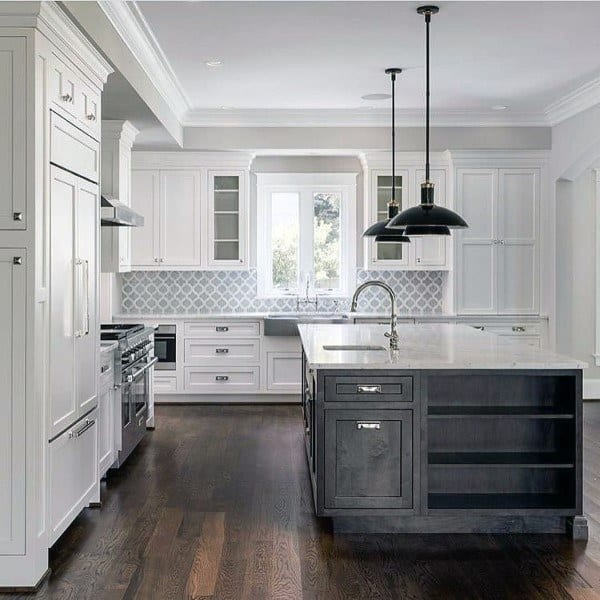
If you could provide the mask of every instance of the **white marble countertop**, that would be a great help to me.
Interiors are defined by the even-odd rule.
[[[126,320],[155,321],[160,322],[190,319],[212,319],[216,320],[247,319],[263,319],[270,315],[285,314],[291,313],[269,312],[221,313],[118,313],[113,316],[113,321]],[[441,321],[458,319],[463,320],[488,322],[503,321],[518,321],[522,322],[537,321],[548,317],[533,315],[459,315],[447,313],[399,313],[398,319],[414,319],[432,321]],[[389,312],[380,313],[366,312],[358,312],[352,313],[340,311],[339,315],[349,315],[353,318],[359,318],[390,319]]]
[[[589,366],[584,362],[533,347],[503,345],[499,337],[491,333],[476,330],[466,325],[433,323],[415,325],[399,324],[400,349],[394,353],[389,350],[389,340],[383,334],[390,329],[383,325],[360,324],[334,325],[329,324],[311,325],[299,325],[299,331],[309,366],[315,369],[516,369],[582,369]],[[324,350],[324,345],[382,345],[385,350]]]

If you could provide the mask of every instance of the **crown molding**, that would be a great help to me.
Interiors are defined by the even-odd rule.
[[[390,127],[390,109],[343,108],[337,109],[208,109],[189,110],[181,123],[185,127]],[[549,126],[544,115],[529,113],[501,113],[494,111],[443,110],[432,112],[432,127],[446,127]],[[425,113],[423,109],[402,109],[396,111],[396,126],[401,127],[424,127]]]
[[[577,114],[600,103],[600,76],[589,81],[555,101],[546,107],[545,112],[546,119],[551,126],[556,125]]]
[[[107,0],[97,3],[122,39],[153,83],[162,97],[175,113],[180,122],[190,108],[190,102],[183,89],[170,64],[138,6],[135,1],[125,2],[118,0]]]
[[[173,151],[132,151],[132,167],[136,169],[158,169],[163,168],[196,169],[201,168],[224,169],[249,169],[255,154],[247,152],[227,151],[218,152],[186,151],[177,150]]]
[[[130,147],[132,147],[136,137],[140,131],[127,120],[102,120],[101,126],[102,136],[102,141],[109,140],[121,141]]]

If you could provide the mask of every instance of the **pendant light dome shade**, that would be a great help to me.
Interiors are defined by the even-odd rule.
[[[399,204],[396,200],[395,154],[395,87],[396,75],[403,71],[399,68],[388,68],[385,72],[390,75],[392,87],[392,130],[391,134],[392,140],[392,185],[391,198],[387,205],[388,213],[388,218],[377,222],[367,228],[363,233],[363,237],[375,237],[375,242],[380,243],[409,243],[410,239],[404,235],[402,230],[396,229],[393,231],[387,228],[390,221],[398,214],[399,208]]]
[[[421,203],[417,206],[405,210],[399,213],[388,222],[387,228],[391,230],[404,230],[405,236],[444,235],[450,235],[450,229],[465,228],[469,226],[461,216],[449,209],[434,204],[434,185],[430,178],[430,62],[429,58],[430,40],[430,28],[431,16],[439,12],[439,7],[430,5],[417,8],[418,13],[425,16],[426,30],[426,102],[425,151],[426,155],[425,180],[421,185]]]

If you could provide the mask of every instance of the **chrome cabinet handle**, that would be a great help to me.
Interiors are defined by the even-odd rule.
[[[23,263],[22,257],[18,256],[14,256],[16,257],[13,257],[13,265],[22,265]]]
[[[358,422],[356,423],[358,431],[359,430],[380,430],[381,426],[380,422]]]
[[[227,348],[216,348],[216,350],[215,350],[217,354],[227,354],[229,353],[229,349]]]
[[[131,382],[139,377],[142,374],[150,368],[156,363],[159,361],[158,357],[153,357],[149,362],[131,375],[128,376],[128,381],[128,382]],[[129,379],[130,377],[131,381]]]
[[[85,424],[82,428],[75,432],[74,437],[79,437],[89,429],[95,424],[95,420],[86,419]]]
[[[154,258],[154,262],[157,263],[159,262],[159,259],[158,258]]]
[[[110,365],[105,365],[101,366],[101,373],[104,373],[110,370]]]
[[[526,328],[522,326],[513,326],[512,329],[513,332],[524,333],[526,330]]]
[[[144,420],[144,415],[142,415],[138,421],[138,427],[141,427]]]
[[[216,328],[216,332],[227,332],[229,331],[229,327],[227,326],[217,326]]]
[[[362,394],[380,394],[381,392],[381,385],[358,385],[357,388],[357,393]]]
[[[24,216],[23,213],[24,212],[14,212],[13,215],[13,220],[16,221],[23,221]]]
[[[484,331],[485,329],[485,327],[483,326],[473,326],[473,328],[480,331]]]
[[[218,381],[228,381],[229,379],[230,378],[226,375],[216,375],[215,380]]]

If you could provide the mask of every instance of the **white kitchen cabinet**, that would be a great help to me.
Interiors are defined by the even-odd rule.
[[[131,239],[131,261],[133,270],[140,267],[158,266],[160,254],[159,223],[159,170],[133,170],[131,177],[131,208],[144,217],[144,226],[133,228],[130,235]]]
[[[115,397],[114,351],[101,352],[100,365],[99,394],[98,403],[98,462],[99,478],[103,478],[117,458],[115,434],[115,420],[116,416]]]
[[[51,166],[50,201],[50,356],[49,439],[53,438],[96,404],[97,400],[97,362],[98,346],[96,292],[97,270],[98,186],[56,166]]]
[[[6,37],[0,39],[0,81],[2,81],[2,91],[0,95],[0,114],[3,120],[3,133],[0,137],[0,184],[2,191],[0,198],[0,230],[22,230],[26,228],[26,169],[27,165],[26,154],[27,147],[26,106],[27,80],[21,74],[25,73],[26,50],[26,39],[22,37]],[[8,134],[9,129],[13,134]]]
[[[246,225],[247,221],[246,190],[246,174],[242,171],[208,171],[208,265],[212,267],[244,267],[247,261],[247,236]]]
[[[366,265],[368,269],[377,270],[449,270],[451,266],[451,245],[448,236],[413,237],[410,243],[400,244],[377,243],[371,238],[366,238]],[[398,153],[396,159],[396,200],[400,203],[399,211],[418,205],[421,200],[421,184],[425,178],[425,170],[420,166],[422,158],[411,153]],[[365,214],[367,218],[365,228],[378,221],[386,219],[388,214],[387,204],[391,198],[391,169],[387,168],[367,168],[365,176]],[[430,179],[435,183],[435,203],[441,206],[452,207],[451,196],[448,192],[448,167],[442,156],[437,156],[430,172]],[[368,163],[378,165],[391,161],[388,154],[382,156],[375,152],[375,156],[365,158]]]
[[[102,124],[102,140],[101,161],[102,165],[101,180],[101,192],[104,197],[118,199],[121,204],[131,207],[131,150],[134,139],[138,132],[128,121],[122,121],[104,120]],[[102,226],[101,231],[101,272],[127,272],[131,270],[131,240],[132,228],[125,226]]]
[[[159,218],[159,244],[160,252],[159,261],[162,266],[170,268],[181,266],[200,266],[201,256],[200,174],[195,171],[178,170],[168,171],[160,171]]]
[[[25,437],[25,382],[26,378],[25,353],[26,325],[25,319],[26,291],[26,273],[27,265],[25,249],[0,249],[0,329],[3,333],[3,342],[0,346],[0,379],[3,383],[5,391],[0,407],[0,454],[3,458],[4,467],[0,471],[0,555],[19,554],[25,552],[25,478],[23,474],[25,467],[25,453],[19,450],[21,442]]]
[[[97,422],[98,417],[97,410],[94,410],[79,421],[50,443],[48,455],[48,473],[50,490],[49,499],[49,514],[50,520],[49,545],[53,545],[83,508],[98,497],[99,490],[97,442],[98,431]]]
[[[154,170],[134,170],[132,174],[132,208],[144,216],[144,226],[132,229],[131,238],[132,268],[152,267],[156,268],[201,267],[201,230],[200,173],[192,170]]]
[[[457,313],[462,314],[536,314],[539,309],[539,257],[538,234],[539,208],[539,169],[532,168],[514,169],[462,168],[457,170],[457,209],[469,225],[468,229],[456,232],[457,296]]]
[[[267,389],[277,391],[301,393],[302,377],[302,361],[301,354],[289,352],[267,352]]]

